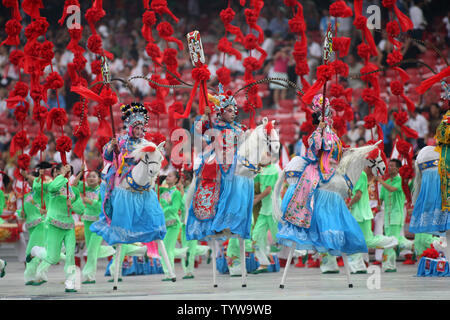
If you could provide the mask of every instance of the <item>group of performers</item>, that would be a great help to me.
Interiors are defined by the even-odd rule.
[[[384,249],[382,267],[385,272],[396,272],[396,259],[399,250],[414,250],[418,255],[431,245],[448,258],[450,254],[446,232],[449,228],[450,188],[449,176],[450,110],[444,117],[436,133],[438,157],[417,155],[412,214],[410,231],[417,235],[413,242],[404,237],[405,207],[404,182],[399,174],[403,162],[399,159],[386,159],[381,141],[357,148],[346,148],[332,124],[336,113],[326,95],[326,83],[335,72],[328,68],[333,48],[331,24],[326,36],[323,68],[318,70],[316,83],[309,87],[301,75],[303,91],[286,79],[275,78],[277,84],[296,88],[304,107],[311,112],[313,130],[306,139],[307,147],[305,156],[295,157],[282,169],[278,165],[280,142],[274,123],[266,118],[255,128],[248,128],[238,121],[238,105],[234,95],[219,84],[218,94],[209,94],[207,83],[210,73],[206,66],[198,31],[188,33],[189,49],[194,68],[192,75],[195,83],[184,113],[170,112],[174,119],[188,118],[197,88],[200,96],[197,117],[192,126],[196,149],[188,157],[194,162],[192,175],[174,166],[167,171],[164,181],[157,179],[165,157],[164,141],[154,141],[147,133],[150,114],[145,105],[135,102],[121,106],[124,132],[119,136],[115,134],[112,108],[116,103],[104,49],[94,52],[103,58],[97,75],[104,87],[98,95],[82,85],[73,85],[71,89],[85,98],[93,99],[102,107],[109,107],[113,134],[102,150],[103,168],[101,173],[83,167],[73,180],[71,166],[65,162],[51,165],[41,161],[35,175],[21,172],[31,186],[16,214],[24,220],[29,236],[26,253],[25,285],[39,286],[47,282],[50,267],[64,260],[65,292],[76,292],[77,269],[75,264],[76,238],[76,222],[72,213],[80,214],[88,257],[81,273],[83,285],[95,285],[98,259],[114,256],[110,269],[116,290],[125,256],[160,256],[164,275],[163,281],[176,281],[174,258],[181,257],[185,279],[194,279],[195,256],[211,254],[214,268],[214,286],[218,240],[228,240],[227,253],[230,275],[241,275],[245,286],[245,252],[252,247],[259,264],[255,274],[268,272],[272,253],[284,246],[290,249],[282,281],[283,286],[292,257],[315,252],[321,254],[321,272],[326,273],[339,273],[337,257],[342,256],[347,274],[367,272],[369,249]],[[289,25],[301,33],[302,43],[296,42],[294,56],[307,67],[306,56],[307,51],[302,6],[296,1],[284,1],[292,6],[296,16]],[[260,103],[252,74],[265,57],[260,61],[250,56],[244,63],[247,100],[246,107],[255,113],[252,105]],[[374,216],[369,197],[369,187],[373,182],[379,186],[377,211],[384,211],[384,234],[373,235],[372,226]],[[156,22],[155,15],[169,12],[164,1],[154,1],[151,12],[144,14],[144,35]],[[255,35],[240,39],[246,49],[260,51]],[[155,43],[145,49],[156,64],[162,54]],[[167,41],[173,41],[168,23],[164,21],[158,32]],[[342,1],[336,1],[334,8],[340,9],[347,18],[353,11]],[[175,88],[175,86],[142,77],[155,87]],[[262,6],[246,12],[247,20],[258,16]],[[0,259],[0,278],[5,275],[6,262]],[[165,67],[168,74],[178,80],[175,70]],[[168,47],[163,60],[170,60],[173,54]],[[0,213],[4,207],[3,194],[0,189]],[[357,25],[366,26],[360,14]],[[255,183],[259,185],[260,192],[255,194]],[[176,246],[181,232],[181,248]],[[253,6],[264,4],[259,1],[252,1]],[[101,7],[101,2],[94,1],[94,7]],[[364,76],[380,71],[371,69]],[[207,241],[209,246],[201,245],[198,241]],[[367,51],[363,45],[357,51]],[[254,30],[256,22],[248,25]],[[260,206],[256,216],[253,209]],[[316,93],[323,87],[323,95]],[[229,6],[228,17],[232,19]],[[221,47],[228,43],[221,41]]]
[[[218,130],[223,141],[223,153],[232,152],[231,163],[221,162],[217,150],[211,148],[199,153],[194,172],[196,178],[192,186],[190,176],[173,169],[168,172],[164,184],[148,183],[144,186],[133,181],[132,169],[141,161],[130,155],[146,141],[144,137],[148,117],[146,109],[138,103],[122,107],[125,135],[112,139],[104,148],[104,172],[88,171],[84,176],[85,182],[80,182],[85,166],[70,184],[71,165],[39,163],[37,177],[23,172],[32,187],[18,213],[24,220],[29,236],[24,277],[26,285],[41,285],[48,280],[47,274],[50,267],[64,259],[65,292],[76,292],[75,285],[75,223],[72,212],[80,214],[83,222],[87,252],[87,260],[82,271],[83,285],[96,283],[97,259],[114,255],[117,244],[123,244],[118,263],[112,263],[111,273],[115,265],[121,266],[126,255],[147,255],[147,246],[142,244],[162,239],[167,255],[168,260],[162,259],[165,280],[172,280],[177,239],[181,230],[182,235],[184,279],[192,279],[195,255],[205,255],[210,247],[197,245],[199,240],[222,239],[230,236],[227,255],[239,259],[240,255],[237,239],[254,241],[260,266],[255,273],[267,272],[270,252],[268,238],[269,230],[274,244],[323,253],[321,269],[324,273],[337,272],[336,256],[344,256],[352,273],[366,272],[367,265],[362,257],[371,248],[384,249],[383,271],[396,272],[396,249],[413,249],[413,243],[402,235],[405,218],[405,200],[399,175],[400,161],[392,158],[388,164],[386,181],[368,164],[363,168],[356,182],[346,181],[351,194],[344,198],[333,188],[322,188],[335,174],[344,152],[341,141],[333,129],[329,101],[321,95],[317,95],[313,102],[316,130],[308,137],[309,147],[300,168],[292,175],[285,169],[286,178],[294,179],[285,192],[281,203],[282,221],[278,224],[272,214],[278,202],[272,202],[274,187],[281,173],[272,154],[267,161],[258,163],[252,178],[241,175],[237,169],[239,138],[247,129],[236,121],[237,111],[236,100],[221,91],[220,95],[210,99],[215,102],[216,119],[212,120],[206,115],[196,120],[194,130],[204,141],[204,145],[211,144],[214,139],[204,133],[212,128]],[[439,161],[425,161],[416,165],[422,171],[420,189],[414,190],[415,200],[410,231],[417,233],[414,245],[419,253],[432,244],[446,252],[445,231],[449,229],[447,198],[441,199],[441,193],[447,192],[446,184],[441,184],[441,178],[449,179],[438,172],[447,172],[446,149],[448,145],[448,112],[438,129],[437,136],[441,156]],[[369,202],[368,186],[374,179],[381,185],[380,200],[384,207],[385,219],[385,235],[374,235],[371,228],[373,215]],[[253,221],[252,208],[261,201],[258,219]],[[261,193],[254,195],[254,182],[260,183]],[[2,260],[0,264],[0,276],[4,276],[6,263]],[[191,187],[191,201],[185,201]],[[45,174],[45,170],[51,168],[51,177]],[[321,111],[325,104],[325,117]],[[41,198],[46,203],[41,207]],[[125,187],[120,184],[125,179]],[[103,247],[103,239],[108,245]]]

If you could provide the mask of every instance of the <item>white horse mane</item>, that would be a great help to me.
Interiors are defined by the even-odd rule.
[[[266,144],[260,145],[260,139],[265,136],[264,130],[269,122],[267,118],[263,118],[263,122],[256,127],[255,129],[245,132],[242,138],[242,142],[241,146],[238,150],[238,153],[247,158],[251,152],[257,150],[257,146],[261,147]],[[274,120],[272,120],[272,130],[268,134],[269,140],[275,134],[277,140],[279,139],[278,134],[274,126]]]
[[[338,165],[337,169],[336,170],[337,173],[343,175],[346,173],[350,166],[354,164],[356,160],[358,160],[376,148],[377,148],[377,145],[368,145],[370,146],[365,146],[357,148],[353,148],[347,149],[344,153],[342,158]]]
[[[164,144],[164,142],[163,142],[158,146],[154,143],[147,140],[143,140],[142,142],[137,145],[135,149],[130,155],[132,157],[136,160],[140,160],[144,158],[145,155],[149,153],[153,154],[153,152],[148,152],[142,151],[143,148],[151,146],[155,148],[155,151],[159,151],[159,152],[162,157],[162,153],[161,149]]]

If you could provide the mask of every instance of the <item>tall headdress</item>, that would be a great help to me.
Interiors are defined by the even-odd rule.
[[[223,89],[223,85],[219,82],[219,94],[217,95],[211,96],[213,95],[208,94],[208,100],[214,103],[214,110],[219,116],[224,113],[226,108],[230,106],[232,106],[235,113],[238,114],[238,110],[237,103],[231,91],[227,91],[226,94]]]
[[[147,110],[143,104],[136,102],[132,102],[131,104],[123,105],[120,108],[122,112],[122,120],[124,121],[124,125],[127,129],[131,126],[133,127],[139,124],[145,126],[148,122],[149,118]]]

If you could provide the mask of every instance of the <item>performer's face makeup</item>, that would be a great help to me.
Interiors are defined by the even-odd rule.
[[[233,107],[232,106],[228,106],[230,107],[225,108],[224,112],[222,114],[222,119],[227,122],[233,122],[236,117],[236,114]]]
[[[137,125],[133,127],[132,131],[133,137],[137,138],[141,138],[143,136],[144,132],[144,126],[142,125]]]

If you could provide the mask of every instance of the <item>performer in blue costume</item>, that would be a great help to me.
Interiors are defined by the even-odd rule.
[[[139,187],[132,181],[131,171],[138,162],[130,156],[138,144],[147,141],[143,138],[144,128],[148,121],[147,111],[143,105],[138,103],[121,106],[125,128],[128,133],[116,139],[114,138],[105,146],[103,155],[106,165],[103,171],[103,181],[101,185],[102,210],[99,220],[91,225],[90,230],[101,236],[109,245],[120,244],[130,244],[138,242],[149,242],[156,240],[163,239],[166,233],[164,214],[156,195],[151,185]],[[128,182],[125,187],[121,183],[124,178]]]
[[[342,144],[339,138],[332,128],[332,123],[330,106],[327,98],[325,98],[325,116],[323,120],[321,112],[324,97],[320,94],[313,99],[313,110],[320,115],[320,120],[317,128],[308,139],[309,146],[303,166],[300,170],[299,178],[296,184],[291,184],[284,196],[281,206],[284,223],[279,225],[279,231],[276,237],[281,244],[291,247],[294,242],[297,250],[313,250],[334,255],[345,253],[350,254],[360,252],[367,252],[367,247],[362,233],[356,221],[351,215],[342,197],[336,192],[319,189],[320,184],[330,181],[333,176],[342,155]]]
[[[201,160],[199,166],[195,171],[197,179],[195,186],[195,192],[189,209],[186,227],[186,240],[196,240],[207,239],[211,236],[224,231],[237,235],[245,239],[249,239],[251,226],[252,206],[254,194],[253,180],[240,176],[236,174],[238,142],[247,128],[236,121],[236,117],[238,113],[236,101],[228,91],[225,95],[221,84],[219,86],[219,96],[209,96],[209,100],[214,102],[217,118],[211,121],[205,116],[194,123],[194,134],[201,135],[204,145],[208,146],[200,156]]]

